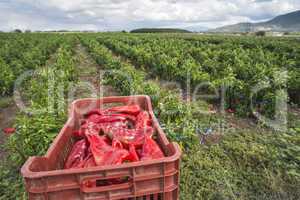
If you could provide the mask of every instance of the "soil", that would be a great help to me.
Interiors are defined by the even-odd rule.
[[[86,49],[80,44],[78,44],[75,49],[76,53],[76,66],[79,73],[79,79],[82,84],[82,87],[80,87],[76,90],[75,97],[76,99],[81,98],[95,97],[106,96],[118,96],[118,94],[114,89],[112,86],[106,85],[102,83],[101,76],[100,77],[101,72],[104,68],[96,63],[94,59],[90,56]],[[86,85],[90,85],[94,87],[91,88]]]
[[[4,108],[0,108],[0,147],[0,159],[3,159],[6,154],[6,153],[2,147],[3,143],[4,144],[7,137],[2,130],[5,128],[12,127],[14,123],[15,118],[17,111],[17,107],[13,101],[12,97],[8,100],[10,101],[8,105]]]

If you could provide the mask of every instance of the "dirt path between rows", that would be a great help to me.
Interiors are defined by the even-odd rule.
[[[1,102],[5,102],[5,105],[1,105],[0,108],[0,159],[3,159],[7,153],[2,147],[6,140],[8,136],[5,135],[3,131],[4,128],[13,127],[14,125],[16,116],[19,111],[19,110],[14,100],[13,96],[9,97],[1,98],[0,99]],[[55,61],[55,53],[53,53],[47,61],[44,67],[51,67],[51,66]],[[25,105],[29,105],[30,99],[23,99]]]
[[[14,101],[13,102],[13,98],[9,97],[10,98],[6,98],[3,101],[7,101],[7,105],[5,107],[1,108],[0,109],[0,160],[1,160],[5,157],[6,153],[4,148],[2,146],[5,142],[7,138],[8,137],[4,134],[3,129],[13,126],[15,118],[17,111],[17,107]],[[2,101],[2,99],[0,100]]]
[[[104,68],[96,63],[94,59],[90,56],[86,49],[81,44],[77,44],[75,51],[76,62],[76,66],[79,74],[78,74],[81,85],[81,86],[77,88],[75,95],[76,100],[77,99],[82,98],[95,97],[104,96],[118,96],[119,94],[112,86],[106,85],[103,84],[103,80],[100,80],[100,73]],[[89,86],[91,84],[92,88]]]

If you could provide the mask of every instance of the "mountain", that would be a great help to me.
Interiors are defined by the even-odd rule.
[[[187,26],[183,28],[185,29],[192,32],[204,32],[208,30],[208,28],[203,26],[197,25],[193,25],[191,26]]]
[[[285,32],[300,32],[300,10],[298,11],[297,11],[282,15],[276,17],[268,21],[259,23],[240,23],[232,25],[225,26],[211,30],[208,31],[213,32],[249,32],[264,31]]]
[[[138,29],[135,29],[129,32],[134,33],[190,33],[190,31],[182,29],[170,28],[142,28]]]

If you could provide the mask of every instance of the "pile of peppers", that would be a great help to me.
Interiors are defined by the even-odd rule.
[[[149,113],[143,110],[137,105],[132,105],[128,106],[119,106],[106,109],[96,109],[92,110],[85,115],[79,130],[72,132],[77,141],[74,145],[65,163],[64,169],[77,168],[84,168],[97,166],[116,165],[128,162],[134,162],[163,158],[164,155],[158,144],[152,138],[154,131]]]

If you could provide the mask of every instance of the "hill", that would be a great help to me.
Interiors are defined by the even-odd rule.
[[[240,23],[232,25],[225,26],[215,29],[209,31],[213,32],[249,32],[264,31],[285,32],[299,32],[300,30],[300,10],[298,11],[297,11],[282,15],[276,17],[268,21],[259,23]]]
[[[182,29],[168,28],[142,28],[140,29],[136,29],[129,32],[133,33],[190,33],[190,31]]]

